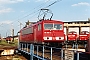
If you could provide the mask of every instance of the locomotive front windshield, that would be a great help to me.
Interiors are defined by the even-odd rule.
[[[84,33],[89,34],[89,32],[87,31],[82,31],[81,34],[86,34]]]
[[[51,24],[45,23],[44,25],[44,29],[47,30],[62,30],[62,24]]]

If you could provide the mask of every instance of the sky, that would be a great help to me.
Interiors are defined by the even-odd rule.
[[[51,10],[53,14],[53,18],[51,19],[56,20],[58,20],[66,22],[66,21],[70,22],[68,21],[84,21],[88,20],[89,17],[90,19],[90,0],[0,0],[0,33],[2,37],[6,37],[7,36],[12,35],[12,29],[14,29],[14,35],[17,35],[17,33],[20,29],[20,23],[22,23],[21,28],[25,26],[25,21],[26,23],[29,19],[30,22],[34,22],[38,21],[38,18],[37,18],[39,14],[40,10],[41,9],[43,8],[50,9],[50,12]],[[58,2],[50,6],[49,5],[53,3],[53,2],[57,1],[58,1]],[[50,7],[47,7],[48,5]]]

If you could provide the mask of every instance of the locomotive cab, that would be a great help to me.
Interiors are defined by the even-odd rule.
[[[43,42],[48,43],[54,45],[58,44],[59,42],[59,44],[64,42],[65,38],[63,26],[64,25],[63,22],[59,21],[50,20],[46,20],[42,22],[44,23],[43,26]]]
[[[63,27],[63,23],[59,22],[55,21],[57,22],[54,21],[50,22],[52,21],[48,21],[44,23],[44,30],[43,34],[44,36],[43,41],[46,42],[60,42],[64,41],[64,34]]]

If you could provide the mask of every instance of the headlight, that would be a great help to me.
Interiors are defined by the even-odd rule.
[[[43,37],[44,40],[47,40],[47,37]]]
[[[79,35],[82,36],[88,36],[86,35]]]
[[[56,40],[60,40],[59,37],[56,37]]]
[[[56,37],[56,40],[63,40],[65,38],[63,37]]]
[[[63,38],[65,37],[61,37],[61,40],[65,39]]]
[[[52,37],[45,37],[42,39],[47,40],[52,40]]]

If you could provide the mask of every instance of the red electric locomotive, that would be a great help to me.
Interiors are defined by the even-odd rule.
[[[72,44],[76,42],[78,37],[77,32],[73,31],[71,31],[70,33],[69,31],[67,38],[68,36],[68,43]]]
[[[20,34],[20,42],[33,43],[39,44],[50,43],[59,43],[64,42],[65,38],[64,31],[64,27],[63,29],[64,23],[62,21],[50,20],[41,20],[41,21],[34,23],[36,24],[31,24],[31,25],[25,28],[21,29]]]
[[[84,43],[88,41],[86,40],[89,40],[89,32],[87,31],[82,31],[79,36],[79,43],[83,43],[82,42]]]
[[[12,37],[11,36],[7,36],[9,37],[6,37],[6,41],[8,42],[12,41]]]
[[[20,42],[26,43],[24,42],[29,43],[42,44],[55,45],[62,45],[60,43],[64,42],[65,38],[64,31],[64,22],[55,20],[52,20],[51,17],[52,19],[53,14],[51,13],[52,12],[48,10],[50,9],[42,9],[40,10],[45,10],[45,13],[44,11],[45,14],[44,13],[43,19],[39,19],[39,21],[33,24],[32,24],[27,27],[20,30]],[[52,14],[50,18],[50,19],[46,19],[45,20],[45,16],[48,15],[46,13],[48,13]],[[42,14],[40,15],[39,13],[40,17]]]
[[[68,33],[68,41],[73,41],[77,40],[77,35],[78,37],[77,32],[73,31],[72,31]]]

